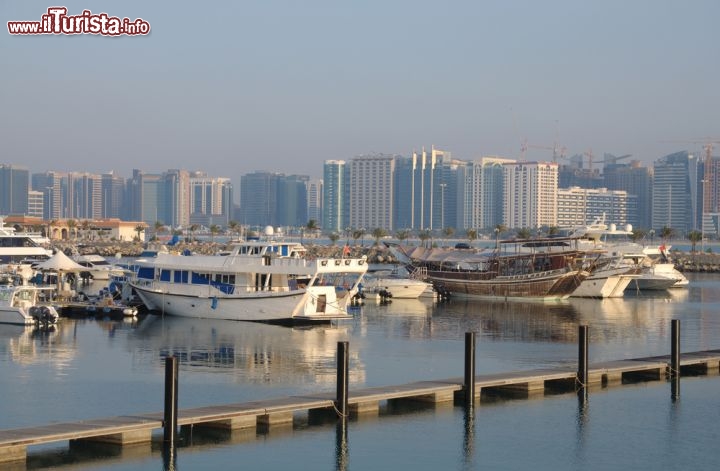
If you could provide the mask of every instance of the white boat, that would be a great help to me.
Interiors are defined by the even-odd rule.
[[[41,245],[48,240],[38,233],[20,233],[16,232],[14,227],[5,226],[4,218],[0,217],[0,264],[25,263],[47,260],[52,255],[52,251],[45,248]]]
[[[400,274],[397,270],[378,270],[367,275],[363,282],[363,291],[365,294],[378,295],[383,292],[389,293],[390,297],[396,299],[417,299],[427,291],[428,289],[432,291],[432,284]]]
[[[59,317],[58,313],[53,306],[41,304],[41,294],[47,294],[48,298],[53,287],[42,287],[31,285],[17,285],[15,286],[0,286],[0,323],[8,324],[27,325],[51,325],[56,323]]]
[[[623,228],[619,228],[614,224],[607,225],[602,218],[587,226],[575,228],[572,235],[581,238],[585,245],[580,245],[589,251],[596,250],[603,250],[607,253],[606,257],[619,257],[620,261],[613,264],[615,272],[637,276],[626,285],[628,290],[652,290],[667,289],[671,287],[685,287],[689,283],[686,277],[674,267],[672,263],[667,262],[666,251],[670,248],[663,245],[658,247],[644,245],[634,242],[630,238],[633,234],[631,225],[627,225]],[[675,280],[669,284],[668,278]]]
[[[102,256],[95,254],[88,254],[86,255],[76,255],[71,258],[76,262],[87,269],[86,271],[96,280],[108,280],[114,276],[121,276],[125,273],[123,268],[110,263]]]
[[[138,270],[130,284],[148,309],[177,316],[237,320],[276,322],[301,321],[322,321],[351,318],[346,309],[358,291],[360,282],[367,270],[366,258],[329,258],[307,259],[303,245],[293,242],[251,240],[234,245],[229,255],[183,255],[158,253],[156,257],[136,260]]]

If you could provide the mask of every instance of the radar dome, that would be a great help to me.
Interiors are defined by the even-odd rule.
[[[268,236],[272,236],[274,233],[274,227],[269,225],[265,227],[263,231],[264,235]]]

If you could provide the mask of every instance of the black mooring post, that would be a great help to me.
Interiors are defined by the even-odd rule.
[[[349,377],[348,372],[349,360],[348,347],[349,343],[346,341],[338,342],[337,361],[337,392],[335,406],[339,415],[343,419],[347,417],[348,413],[348,393]]]
[[[465,352],[464,375],[465,403],[467,407],[472,407],[474,404],[475,390],[475,332],[465,332]]]
[[[586,389],[588,381],[588,325],[580,325],[578,337],[579,338],[578,347],[578,365],[577,380],[579,383],[580,388]]]
[[[166,358],[165,369],[165,388],[164,411],[164,443],[174,446],[177,438],[177,418],[178,396],[178,365],[176,357],[171,356]]]
[[[671,377],[680,377],[680,321],[677,319],[673,319],[671,322]]]

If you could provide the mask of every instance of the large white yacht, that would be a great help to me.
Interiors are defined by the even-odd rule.
[[[42,261],[47,259],[52,256],[52,252],[41,245],[49,240],[36,233],[20,233],[16,231],[14,227],[5,225],[4,218],[0,215],[0,264],[13,264],[23,262]]]

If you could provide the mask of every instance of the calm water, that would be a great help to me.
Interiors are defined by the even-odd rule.
[[[352,319],[334,326],[299,328],[148,316],[133,322],[65,319],[53,333],[12,326],[0,326],[0,429],[163,410],[164,357],[174,354],[180,358],[179,404],[181,408],[334,390],[337,341],[350,341],[351,388],[463,376],[464,332],[477,332],[477,373],[525,370],[543,367],[576,366],[578,324],[590,325],[590,362],[670,353],[670,319],[681,319],[681,351],[720,349],[720,276],[694,275],[689,289],[608,300],[572,300],[558,304],[469,302],[457,300],[445,304],[397,300],[383,307],[369,302]],[[680,400],[671,401],[669,384],[665,380],[592,391],[585,405],[571,394],[480,404],[469,418],[462,407],[445,406],[411,411],[388,411],[379,417],[350,421],[344,431],[333,424],[305,424],[264,434],[247,433],[194,435],[192,446],[178,448],[173,464],[179,469],[216,469],[243,464],[245,468],[299,469],[560,469],[714,469],[720,459],[720,376],[682,379]],[[162,469],[169,466],[159,450],[146,447],[117,449],[68,449],[66,442],[31,450],[29,468],[88,469]]]

